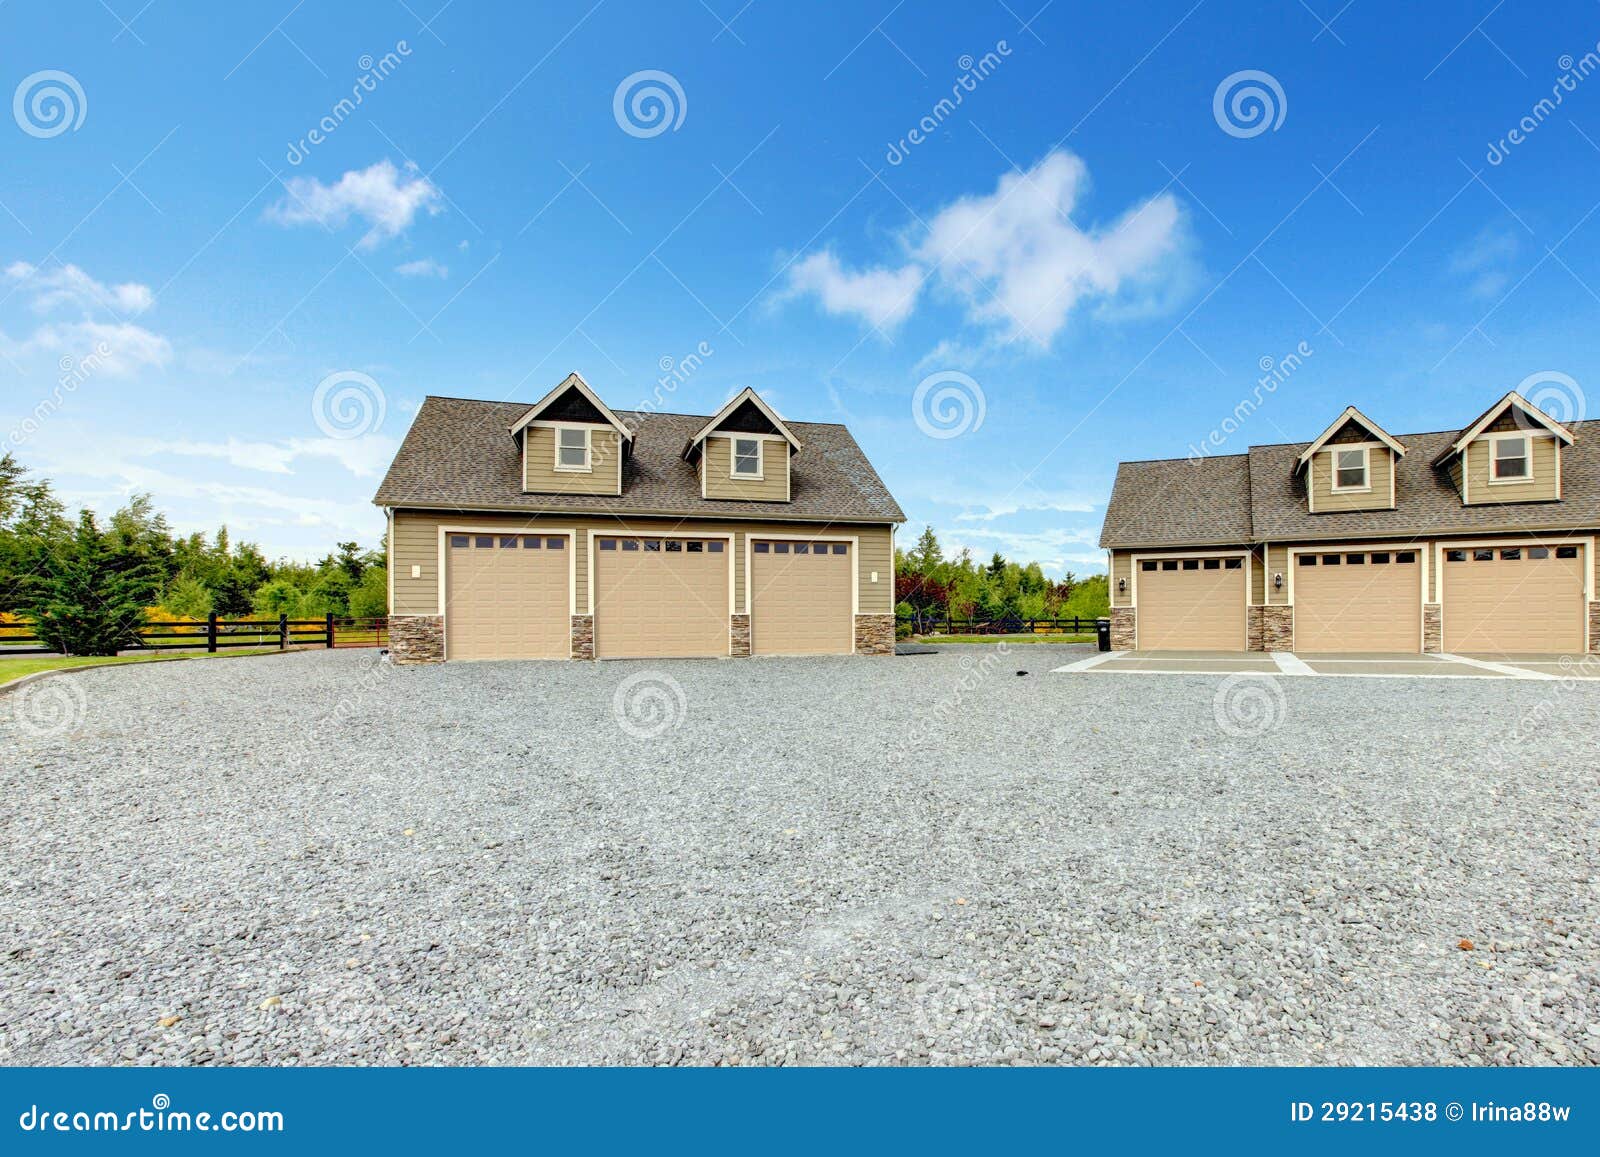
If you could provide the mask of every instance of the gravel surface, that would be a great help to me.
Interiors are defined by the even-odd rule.
[[[1292,679],[1229,685],[1219,678],[1049,675],[1087,647],[961,648],[904,658],[390,667],[367,652],[328,652],[92,671],[0,698],[4,936],[0,951],[0,1064],[787,1063],[1571,1064],[1600,1062],[1600,683]]]

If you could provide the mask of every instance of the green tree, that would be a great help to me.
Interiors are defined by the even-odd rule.
[[[349,593],[349,614],[359,618],[381,617],[388,614],[387,574],[385,569],[377,567],[367,567],[360,582]]]
[[[203,619],[213,610],[213,595],[208,586],[184,570],[174,577],[167,585],[161,596],[160,605],[168,613],[181,618]]]
[[[279,579],[264,584],[254,593],[253,612],[258,616],[274,619],[281,615],[297,617],[300,606],[305,597],[304,592],[291,582]]]
[[[22,612],[46,644],[69,655],[112,655],[136,642],[137,632],[146,622],[145,609],[156,593],[161,577],[160,566],[139,549],[139,545],[120,530],[102,531],[91,511],[83,510],[70,538],[32,544],[31,567],[38,580],[28,583],[22,599]]]

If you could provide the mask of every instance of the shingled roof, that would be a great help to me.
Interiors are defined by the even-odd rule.
[[[787,422],[804,447],[791,461],[791,502],[762,502],[702,498],[695,466],[681,457],[686,442],[706,423],[708,416],[616,410],[616,417],[636,434],[624,466],[621,496],[533,494],[523,492],[520,448],[508,429],[530,409],[528,403],[487,401],[431,396],[425,399],[373,501],[385,507],[454,510],[573,511],[618,514],[750,518],[837,522],[904,522],[903,513],[845,426],[829,423]]]
[[[1168,546],[1239,544],[1255,542],[1425,536],[1463,531],[1592,529],[1600,525],[1600,420],[1567,424],[1576,441],[1562,452],[1562,500],[1465,506],[1444,467],[1432,463],[1461,433],[1457,430],[1395,436],[1411,451],[1396,462],[1396,510],[1309,513],[1303,473],[1295,466],[1310,442],[1253,446],[1248,454],[1123,463],[1119,468],[1099,542],[1103,549]]]

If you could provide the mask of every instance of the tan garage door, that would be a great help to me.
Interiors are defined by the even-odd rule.
[[[453,660],[484,659],[568,658],[570,654],[571,546],[568,536],[449,534],[446,547],[446,657]]]
[[[598,658],[634,658],[726,656],[729,652],[729,544],[723,539],[600,536],[595,541],[594,581],[595,643]]]
[[[1301,553],[1297,556],[1293,575],[1294,649],[1303,652],[1367,652],[1418,653],[1421,648],[1421,561],[1417,550],[1391,551]]]
[[[1180,560],[1141,560],[1136,579],[1136,622],[1137,644],[1140,650],[1245,650],[1245,571],[1242,558],[1195,558]]]
[[[758,654],[846,654],[854,651],[853,599],[854,561],[851,544],[842,542],[757,540],[751,542],[751,615],[752,651]]]
[[[1515,547],[1447,549],[1443,566],[1443,638],[1445,650],[1453,653],[1526,654],[1581,653],[1584,641],[1585,549],[1579,546],[1522,546]]]

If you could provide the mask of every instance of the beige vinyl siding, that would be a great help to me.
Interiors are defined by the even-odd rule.
[[[1265,565],[1265,553],[1262,547],[1254,547],[1251,551],[1251,584],[1250,601],[1252,605],[1262,605],[1265,601],[1265,595],[1268,578]]]
[[[1447,473],[1456,491],[1464,497],[1462,485],[1463,477],[1461,455],[1455,455],[1447,461],[1446,466]]]
[[[1286,605],[1289,600],[1288,575],[1288,556],[1289,544],[1271,544],[1267,547],[1265,572],[1263,576],[1263,583],[1266,594],[1266,603],[1270,605]],[[1275,574],[1282,574],[1286,577],[1282,589],[1274,589],[1270,581]]]
[[[1119,607],[1132,606],[1132,553],[1124,551],[1114,551],[1112,554],[1110,587],[1111,605]],[[1119,580],[1125,580],[1129,590],[1119,593],[1117,587]]]
[[[535,493],[620,495],[621,491],[621,470],[620,435],[612,427],[591,426],[591,472],[558,471],[554,468],[557,433],[555,427],[531,425],[525,429],[524,460],[524,490]]]
[[[576,528],[577,612],[588,613],[589,530],[618,535],[674,532],[680,534],[732,534],[735,571],[734,606],[736,613],[745,613],[745,536],[814,534],[821,537],[857,537],[859,541],[859,613],[893,613],[892,528],[884,524],[810,524],[795,522],[745,522],[722,520],[581,517],[559,514],[532,517],[510,514],[395,511],[391,556],[394,579],[393,613],[399,615],[438,615],[438,532],[440,525],[486,527],[509,533],[555,528]],[[411,566],[420,566],[420,577],[411,578]]]
[[[757,501],[789,501],[789,444],[781,440],[765,439],[762,459],[763,479],[731,478],[732,437],[715,434],[707,437],[704,446],[703,461],[705,497],[715,499],[733,499]]]
[[[1333,486],[1334,454],[1338,450],[1352,447],[1335,445],[1318,452],[1310,464],[1311,508],[1317,514],[1348,511],[1390,509],[1394,465],[1392,452],[1385,445],[1368,446],[1370,490],[1358,491],[1334,491]]]
[[[1551,500],[1559,497],[1559,474],[1557,440],[1553,437],[1533,436],[1531,440],[1532,480],[1524,482],[1490,482],[1490,440],[1482,437],[1469,444],[1466,451],[1467,491],[1469,505],[1476,505]]]

